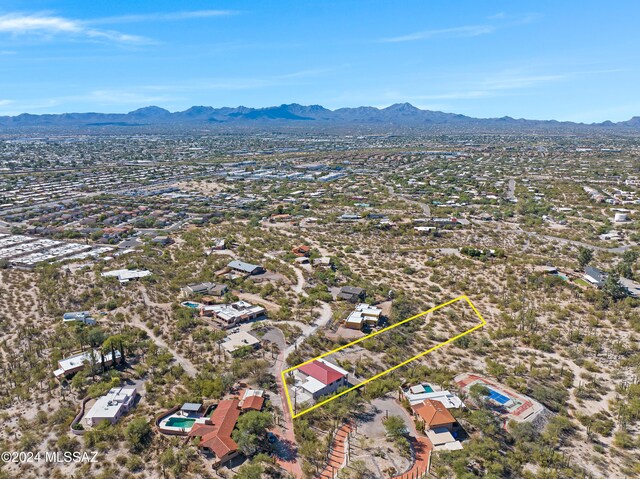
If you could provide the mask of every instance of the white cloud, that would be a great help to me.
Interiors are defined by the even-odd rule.
[[[518,26],[530,23],[541,17],[537,14],[515,15],[510,15],[503,12],[498,13],[487,17],[488,23],[447,28],[426,30],[399,36],[381,39],[380,42],[390,43],[394,43],[424,40],[435,38],[454,38],[475,37],[492,33],[499,29],[510,27]]]
[[[108,17],[94,19],[86,21],[87,24],[103,24],[126,23],[158,21],[175,21],[191,19],[205,18],[235,15],[240,12],[230,10],[198,10],[194,11],[162,12],[156,12],[144,14],[136,14]]]
[[[471,25],[467,26],[463,26],[450,28],[427,30],[406,35],[382,39],[381,42],[393,43],[423,40],[439,37],[447,37],[451,38],[460,37],[473,37],[488,34],[495,31],[495,27],[491,25]]]
[[[45,14],[24,14],[15,13],[11,14],[0,15],[0,33],[6,33],[14,35],[35,35],[46,37],[65,35],[71,37],[99,40],[103,40],[121,43],[138,44],[151,43],[151,40],[140,36],[127,34],[112,30],[107,30],[92,28],[80,21],[63,17]]]

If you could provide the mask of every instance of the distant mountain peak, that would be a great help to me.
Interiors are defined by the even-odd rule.
[[[156,106],[146,106],[148,107],[143,107],[130,112],[127,114],[134,115],[170,115],[171,113],[170,111],[160,107]]]
[[[578,129],[583,130],[598,128],[608,131],[619,128],[634,131],[640,129],[640,116],[635,116],[627,121],[586,124],[548,120],[515,119],[509,116],[481,119],[458,114],[419,109],[409,102],[392,104],[384,109],[367,106],[331,110],[317,104],[307,105],[293,103],[261,108],[252,108],[243,106],[214,108],[210,106],[193,106],[183,111],[172,112],[157,106],[148,106],[126,113],[72,113],[35,115],[26,113],[15,116],[0,116],[0,128],[17,130],[29,128],[59,130],[101,127],[102,132],[109,128],[160,128],[167,130],[184,127],[189,128],[195,127],[230,128],[243,125],[255,127],[276,125],[280,126],[309,124],[316,128],[354,127],[363,126],[368,128],[375,127],[379,129],[398,128],[436,128],[467,132],[498,131],[550,131]]]
[[[403,103],[399,103],[393,104],[388,107],[387,107],[383,109],[387,111],[406,112],[421,112],[425,110],[421,110],[410,103],[409,102],[405,102]]]

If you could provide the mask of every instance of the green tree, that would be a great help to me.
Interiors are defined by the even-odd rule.
[[[581,268],[582,269],[583,269],[592,261],[593,257],[593,250],[583,247],[579,247],[578,254],[578,262]]]
[[[246,463],[240,467],[236,475],[235,474],[235,479],[261,479],[264,471],[264,467],[259,463]]]
[[[621,300],[628,296],[628,290],[620,283],[620,279],[619,275],[615,272],[610,272],[607,276],[603,284],[602,289],[605,294],[610,298],[615,301]]]
[[[237,422],[237,426],[232,435],[239,447],[245,455],[250,456],[256,453],[263,445],[267,443],[267,429],[272,426],[273,420],[271,414],[267,412],[249,411],[248,413],[241,415]]]
[[[127,427],[126,432],[126,436],[132,451],[139,452],[145,449],[150,444],[152,430],[148,422],[145,418],[140,417],[134,419]]]
[[[387,434],[394,439],[403,436],[406,432],[406,426],[402,418],[398,416],[392,415],[387,418],[384,422],[384,426]]]

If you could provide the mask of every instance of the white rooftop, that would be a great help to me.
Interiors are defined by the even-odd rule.
[[[97,351],[89,350],[64,359],[63,359],[58,362],[59,368],[53,373],[57,376],[63,375],[68,371],[74,370],[76,368],[83,365],[86,362],[91,363],[93,355],[93,363],[96,365],[100,365],[101,361],[101,356]],[[108,362],[112,360],[112,353],[106,353],[103,358]],[[120,357],[120,352],[116,349],[115,354],[116,359]]]
[[[111,419],[117,417],[122,408],[126,408],[137,393],[136,387],[120,387],[118,388],[112,388],[106,395],[99,398],[95,403],[91,409],[85,416],[85,420],[97,418]]]
[[[239,332],[231,334],[227,336],[222,344],[222,346],[227,352],[231,353],[245,346],[253,346],[260,343],[260,340],[245,331],[239,331]]]
[[[101,276],[106,277],[117,277],[120,282],[126,282],[133,279],[136,279],[148,276],[152,274],[149,270],[132,270],[122,269],[120,270],[115,270],[101,273]]]
[[[458,409],[465,406],[464,405],[463,401],[455,394],[445,390],[435,390],[431,392],[426,392],[422,386],[423,385],[416,385],[404,391],[405,396],[411,405],[420,403],[427,399],[435,400],[441,402],[447,409]]]

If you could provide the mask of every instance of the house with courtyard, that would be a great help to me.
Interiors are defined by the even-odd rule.
[[[241,412],[238,399],[226,399],[219,402],[210,417],[203,423],[195,423],[188,433],[189,437],[199,437],[198,448],[213,459],[214,468],[226,463],[240,454],[237,443],[232,438],[232,433],[234,429]]]
[[[257,319],[266,315],[266,310],[263,306],[253,305],[245,301],[241,300],[230,304],[219,304],[203,305],[199,308],[202,316],[211,316],[217,319],[226,327],[230,327],[240,323]]]

